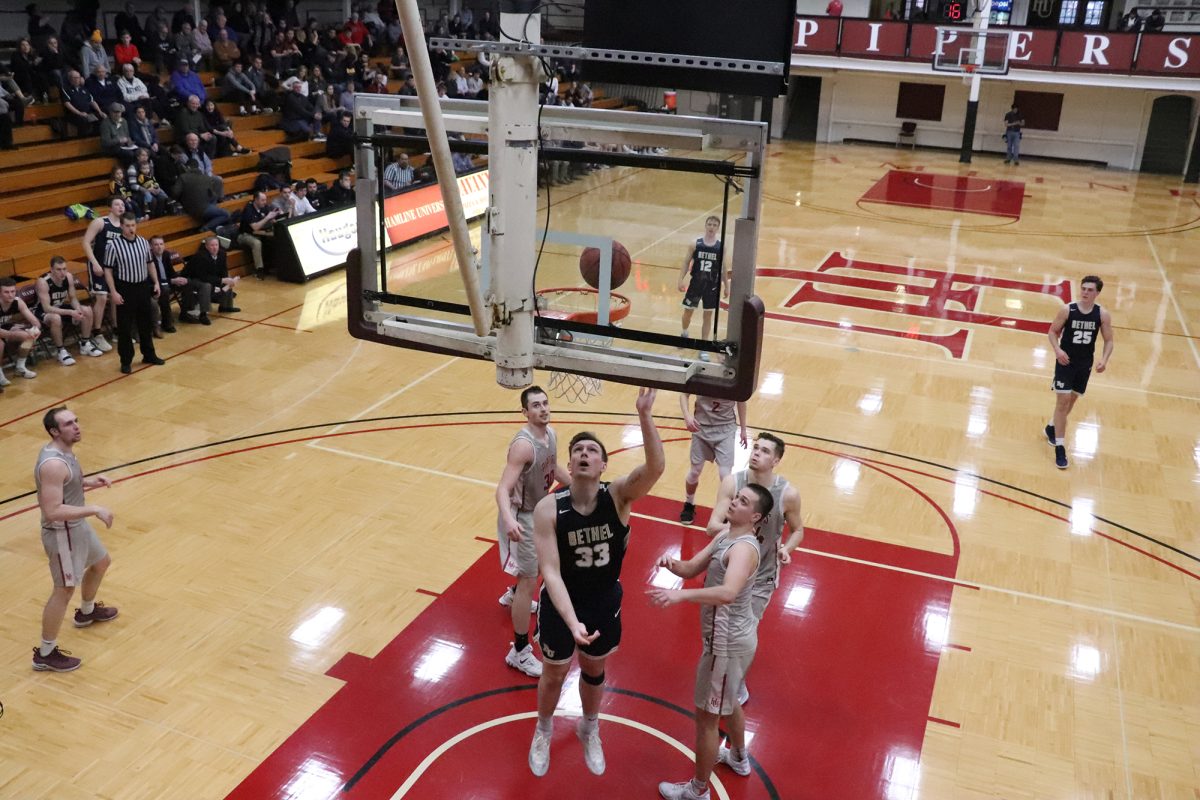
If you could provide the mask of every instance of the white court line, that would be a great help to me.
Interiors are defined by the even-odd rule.
[[[1117,688],[1117,701],[1125,779],[1127,791],[1127,800],[1134,800],[1126,721],[1125,716],[1125,704],[1120,659],[1120,647],[1115,646],[1111,649]],[[1104,541],[1106,575],[1109,579],[1107,587],[1110,602],[1115,602],[1111,578],[1111,563],[1110,552],[1114,544],[1110,541]],[[1114,643],[1118,641],[1118,637],[1115,620],[1110,619],[1110,630]]]
[[[1200,367],[1200,354],[1192,337],[1184,315],[1175,296],[1174,288],[1167,275],[1163,264],[1154,245],[1152,237],[1146,233],[1145,238],[1163,282],[1163,291],[1169,297],[1174,308],[1194,358],[1196,364]]]
[[[370,406],[351,417],[349,421],[355,421],[360,419],[441,371],[455,362],[458,358],[449,358],[448,360],[426,372]],[[327,435],[334,434],[341,430],[344,424],[340,423],[332,428]],[[316,439],[312,441],[320,443],[321,439]],[[316,445],[310,442],[310,446]]]
[[[1100,615],[1105,615],[1133,622],[1162,626],[1193,634],[1200,634],[1200,627],[1170,621],[1133,613],[1075,602],[967,580],[948,577],[941,575],[799,547],[797,551],[828,558],[959,585],[966,585],[978,589],[1070,608]],[[494,488],[494,482],[445,472],[396,461],[320,445],[310,444],[315,449],[359,459],[487,487]],[[672,525],[679,525],[678,521],[637,513],[631,516]]]
[[[439,757],[451,748],[468,738],[491,728],[517,721],[534,719],[538,716],[536,711],[518,713],[486,721],[459,733],[441,744],[422,761],[392,796],[391,800],[401,800],[418,780]],[[676,739],[652,727],[631,719],[601,712],[599,718],[611,723],[624,725],[654,736],[685,755],[690,761],[695,762],[695,753]],[[729,800],[729,794],[715,772],[710,779],[710,785],[721,800]],[[554,716],[568,716],[560,710]]]

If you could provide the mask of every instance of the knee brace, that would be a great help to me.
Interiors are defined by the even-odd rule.
[[[581,672],[581,679],[583,682],[593,686],[600,686],[604,684],[605,680],[605,673],[601,672],[598,676],[594,676]]]

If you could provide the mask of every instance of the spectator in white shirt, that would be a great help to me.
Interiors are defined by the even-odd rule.
[[[316,210],[306,196],[308,187],[306,181],[296,181],[293,187],[293,190],[288,197],[291,211],[291,216],[294,218],[308,214],[315,213]]]

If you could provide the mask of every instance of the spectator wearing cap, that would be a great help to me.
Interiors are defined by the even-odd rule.
[[[115,103],[121,103],[123,99],[122,93],[115,80],[110,77],[107,67],[99,64],[92,75],[86,79],[85,86],[101,110],[106,111]]]
[[[109,57],[103,46],[103,38],[99,30],[94,30],[88,40],[82,47],[80,51],[80,60],[84,73],[88,75],[94,74],[97,66],[103,65],[107,69],[109,65]]]
[[[67,74],[67,79],[63,89],[63,112],[64,135],[68,134],[70,128],[74,128],[76,134],[80,136],[94,135],[96,123],[104,116],[91,94],[85,86],[83,78],[77,70],[70,70]]]
[[[189,96],[195,95],[201,104],[206,100],[207,96],[200,77],[192,71],[190,62],[183,58],[177,60],[177,67],[170,77],[171,94],[182,104],[186,105]]]
[[[115,102],[108,105],[106,118],[100,123],[100,136],[101,150],[106,154],[120,159],[124,164],[128,164],[136,154],[138,147],[132,140],[129,126],[124,116],[125,107],[120,102]]]

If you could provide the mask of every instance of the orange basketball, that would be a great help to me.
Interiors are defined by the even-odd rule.
[[[620,287],[628,278],[631,270],[631,257],[626,248],[619,242],[613,241],[611,280],[610,290]],[[600,288],[600,262],[601,254],[598,248],[590,247],[583,250],[579,260],[580,273],[586,283],[594,288]]]

